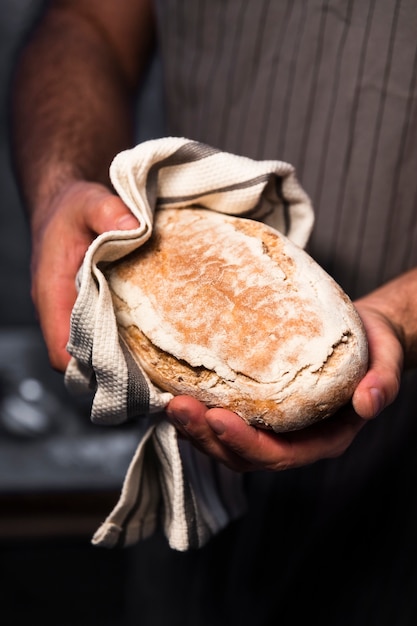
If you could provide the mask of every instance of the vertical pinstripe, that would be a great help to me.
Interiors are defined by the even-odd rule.
[[[412,124],[413,106],[417,97],[416,89],[417,83],[417,40],[414,54],[412,75],[411,75],[406,108],[404,114],[404,122],[402,126],[401,140],[395,165],[392,189],[389,204],[391,207],[395,207],[396,199],[399,196],[401,184],[401,176],[402,166],[405,159],[407,140],[412,130]],[[390,244],[393,238],[395,231],[395,213],[393,210],[387,220],[383,246],[383,250],[388,250],[391,246]],[[412,248],[411,238],[409,238],[408,245],[404,245],[404,252],[402,262],[403,267],[412,266]],[[413,212],[407,224],[404,232],[415,233],[417,226],[417,221]],[[382,282],[384,277],[387,273],[388,258],[386,255],[381,266],[379,281]],[[417,189],[411,204],[415,208],[417,205]]]
[[[413,20],[417,22],[416,7],[412,0],[375,2],[316,0],[273,1],[229,0],[196,1],[186,0],[159,0],[158,9],[170,133],[190,137],[229,151],[257,158],[279,158],[295,164],[301,182],[312,198],[316,211],[316,225],[308,251],[327,268],[354,298],[417,263],[417,235],[413,213],[417,189],[411,161],[417,152],[416,107],[412,69],[417,40],[411,36]],[[401,135],[403,148],[398,144]]]
[[[285,153],[287,142],[291,142],[291,135],[288,139],[289,121],[293,105],[293,99],[295,96],[295,89],[299,60],[303,45],[303,40],[305,32],[307,19],[306,11],[300,6],[300,12],[298,16],[298,21],[296,29],[294,33],[294,40],[292,48],[292,52],[289,59],[289,73],[285,90],[285,97],[280,121],[280,125],[278,139],[278,143],[281,147],[282,152]]]
[[[365,232],[368,219],[368,214],[372,191],[372,187],[375,181],[375,164],[378,156],[385,105],[386,101],[387,89],[392,65],[393,47],[398,21],[398,13],[401,2],[397,0],[394,11],[383,78],[382,81],[380,98],[377,111],[376,123],[372,140],[372,144],[369,162],[367,168],[367,177],[368,184],[366,188],[360,214],[360,225],[359,232]],[[355,254],[355,264],[353,267],[353,282],[356,283],[364,250],[363,247],[363,238],[358,236]]]
[[[279,78],[280,76],[278,68],[271,63],[269,69],[264,98],[263,101],[263,106],[260,110],[261,124],[261,128],[258,137],[256,155],[257,158],[262,158],[264,148],[269,132],[270,125],[274,115],[273,95],[275,91],[279,86]],[[273,58],[279,59],[281,55],[281,50],[284,43],[285,28],[290,16],[293,6],[292,0],[287,0],[284,17],[279,24],[278,35],[276,38],[273,54]],[[259,65],[261,57],[259,57],[257,61]]]
[[[316,50],[314,54],[314,60],[309,92],[307,99],[307,113],[302,134],[301,146],[307,145],[309,140],[311,126],[314,115],[313,115],[316,105],[319,75],[323,54],[324,36],[326,24],[329,0],[324,0],[320,19]],[[305,163],[306,153],[302,149],[298,164],[298,176],[302,180]]]
[[[259,65],[259,61],[262,57],[262,47],[264,39],[265,24],[269,21],[269,7],[272,1],[270,0],[258,4],[260,10],[259,19],[254,24],[257,28],[253,41],[253,49],[250,60],[248,75],[252,76],[257,73]],[[251,122],[249,122],[256,99],[257,94],[255,89],[253,88],[248,100],[248,104],[246,108],[242,107],[237,116],[238,121],[237,126],[238,129],[244,128]],[[238,133],[238,137],[236,139],[236,149],[238,153],[242,153],[241,143],[242,133]],[[263,135],[261,131],[260,136]]]
[[[309,250],[355,298],[417,263],[417,3],[413,0],[157,0],[170,132],[259,159],[284,159],[295,165],[302,184],[315,204],[316,223]],[[203,579],[213,603],[219,588],[229,616],[243,625],[252,624],[255,613],[258,623],[303,623],[296,611],[309,607],[311,621],[325,625],[413,624],[417,613],[415,593],[417,547],[415,542],[416,500],[409,482],[416,479],[415,450],[417,427],[413,408],[417,403],[417,387],[414,372],[405,377],[399,400],[361,433],[353,450],[329,463],[323,462],[295,472],[248,476],[252,506],[248,522],[235,533],[227,535],[217,562],[215,543],[209,556],[217,586],[208,577]],[[228,550],[234,556],[227,568],[218,568]],[[200,609],[201,597],[196,593],[186,596],[190,605],[194,594]],[[274,576],[262,575],[273,562]]]
[[[342,245],[341,236],[344,235],[343,212],[346,202],[346,194],[348,181],[348,177],[352,160],[354,140],[355,139],[360,96],[362,87],[365,62],[367,48],[369,41],[369,35],[375,3],[375,0],[370,0],[368,13],[366,17],[365,27],[360,47],[359,64],[358,63],[356,82],[354,89],[354,96],[349,119],[346,148],[344,153],[343,166],[343,175],[340,183],[339,192],[336,205],[338,210],[336,222],[332,238],[336,241],[339,246]],[[334,269],[334,259],[327,261],[326,265],[331,273]]]
[[[336,53],[336,60],[331,82],[332,86],[331,93],[331,97],[327,111],[325,115],[327,120],[323,135],[322,151],[320,156],[316,184],[313,193],[316,202],[315,207],[316,217],[321,208],[321,198],[325,182],[325,173],[327,169],[328,159],[329,147],[339,92],[341,65],[345,47],[349,26],[351,19],[353,1],[349,0],[344,18],[344,26],[341,33]]]
[[[227,69],[225,92],[225,99],[223,103],[223,109],[220,114],[218,127],[219,133],[219,142],[227,131],[232,110],[230,104],[235,101],[235,90],[234,59],[239,58],[239,49],[245,43],[242,37],[242,25],[248,5],[248,0],[246,0],[239,9],[235,23],[234,36],[232,40],[231,52]]]

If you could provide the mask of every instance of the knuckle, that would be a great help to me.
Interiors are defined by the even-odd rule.
[[[342,456],[350,446],[354,439],[356,432],[348,432],[342,439],[338,440],[334,443],[332,448],[327,452],[327,458],[337,458]]]
[[[292,444],[285,454],[286,455],[274,460],[272,463],[268,464],[266,469],[276,472],[282,472],[299,466],[299,462],[297,462],[293,448]]]
[[[294,466],[291,462],[283,460],[281,460],[268,465],[266,469],[273,472],[282,472],[293,468]]]

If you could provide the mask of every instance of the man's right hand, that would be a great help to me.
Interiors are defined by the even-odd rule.
[[[89,245],[99,235],[110,230],[128,230],[138,227],[138,222],[123,202],[106,187],[100,184],[74,181],[67,185],[54,199],[53,206],[43,212],[43,218],[32,224],[33,236],[33,245],[31,271],[32,275],[32,297],[39,319],[52,367],[60,371],[64,371],[70,359],[66,347],[69,336],[71,312],[77,296],[75,279]]]

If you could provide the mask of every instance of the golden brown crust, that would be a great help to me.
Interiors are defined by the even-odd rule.
[[[329,389],[327,395],[323,394],[319,402],[307,393],[294,393],[282,403],[244,393],[235,394],[228,383],[212,371],[202,367],[191,367],[188,363],[181,361],[157,348],[135,325],[120,329],[126,343],[150,379],[161,389],[176,395],[188,394],[196,397],[209,407],[223,407],[235,412],[251,425],[280,432],[301,429],[332,415],[349,401],[358,382],[358,372],[351,371],[347,376],[343,387]],[[339,344],[330,357],[329,364],[334,365],[343,349],[343,345]],[[288,406],[297,407],[296,415],[293,415],[293,409]]]
[[[111,270],[108,275],[120,328],[126,341],[153,383],[172,394],[191,394],[210,406],[222,406],[234,411],[251,424],[280,431],[298,429],[331,415],[350,399],[356,386],[366,371],[367,349],[363,328],[352,303],[336,283],[307,255],[278,233],[261,223],[199,210],[163,210],[157,217],[153,236],[147,244]]]

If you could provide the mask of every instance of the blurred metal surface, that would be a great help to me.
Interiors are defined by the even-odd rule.
[[[137,444],[137,437],[134,425],[112,428],[93,425],[89,417],[91,398],[75,398],[66,391],[62,375],[51,370],[42,338],[36,327],[0,328],[0,493],[63,489],[74,490],[119,488]]]

